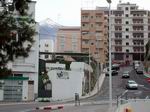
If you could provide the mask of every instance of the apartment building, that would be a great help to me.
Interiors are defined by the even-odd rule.
[[[95,10],[81,10],[81,52],[88,53],[93,57],[99,62],[102,63],[106,63],[106,62],[108,58],[108,35],[107,18],[108,16],[106,15],[104,10],[97,9]]]
[[[55,49],[56,47],[56,52],[69,52],[80,53],[81,51],[81,45],[80,41],[81,43],[80,31],[80,27],[74,26],[69,27],[67,26],[63,26],[65,27],[60,27],[58,30],[56,40]]]
[[[149,26],[150,20],[150,11],[142,9],[139,9],[137,5],[136,4],[132,4],[128,2],[129,3],[119,3],[116,10],[112,10],[111,13],[111,18],[110,20],[111,24],[110,31],[111,29],[112,48],[112,60],[115,61],[120,62],[127,63],[131,62],[135,60],[139,60],[143,61],[144,60],[145,46],[148,41],[150,38],[150,34],[149,29],[150,31],[150,24]]]

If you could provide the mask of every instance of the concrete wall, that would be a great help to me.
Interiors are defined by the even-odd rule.
[[[82,94],[82,83],[84,80],[84,72],[82,71],[73,71],[57,70],[53,70],[49,72],[48,73],[49,79],[51,80],[52,84],[52,100],[61,100],[65,99],[74,98],[75,93],[79,93],[80,97]],[[59,76],[60,73],[62,73],[62,76]]]
[[[1,88],[0,90],[0,101],[3,101],[4,97],[4,92]]]
[[[27,101],[28,97],[28,81],[23,81],[22,94],[22,99],[23,101]]]

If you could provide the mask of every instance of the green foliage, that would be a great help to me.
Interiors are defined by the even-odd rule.
[[[146,49],[145,57],[145,61],[150,60],[150,40],[149,40],[145,47]]]
[[[13,61],[15,59],[20,56],[27,57],[29,53],[34,41],[33,37],[35,34],[35,22],[31,17],[30,19],[30,15],[27,15],[28,4],[29,0],[13,0],[13,4],[12,4],[19,13],[19,15],[14,15],[14,14],[9,12],[6,4],[4,0],[3,4],[4,10],[0,12],[0,75],[4,73],[1,72],[7,73],[3,71],[8,71],[5,69],[7,69],[6,65],[9,61]],[[10,72],[7,72],[11,74],[10,70],[7,70]]]

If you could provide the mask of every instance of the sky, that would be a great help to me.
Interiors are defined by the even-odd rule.
[[[97,6],[104,7],[108,7],[108,2],[107,4],[106,0],[34,0],[37,1],[36,6],[36,13],[35,20],[38,22],[42,21],[48,18],[49,18],[55,22],[56,22],[62,25],[67,26],[80,26],[80,13],[81,9],[94,8]],[[150,10],[150,0],[121,0],[123,4],[128,2],[137,4],[139,7],[139,8],[143,9]],[[112,0],[111,8],[114,9],[116,9],[117,5],[119,2],[119,0]]]

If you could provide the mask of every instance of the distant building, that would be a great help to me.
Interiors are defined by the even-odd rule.
[[[54,50],[54,41],[51,39],[41,39],[40,42],[39,49],[40,47],[40,52],[45,52],[46,53],[55,51]],[[46,54],[42,54],[44,55],[40,55],[40,59],[49,60],[51,59],[51,56]]]
[[[93,57],[99,62],[102,63],[106,63],[108,58],[108,33],[107,20],[107,16],[104,11],[103,12],[104,8],[102,8],[103,10],[98,10],[100,9],[92,10],[81,10],[81,52],[86,53],[88,53]]]
[[[135,60],[139,60],[143,61],[144,60],[145,46],[148,41],[150,37],[150,32],[149,34],[150,27],[149,22],[150,24],[150,11],[142,9],[138,9],[138,7],[136,4],[132,4],[128,2],[129,3],[120,3],[117,5],[117,9],[113,10],[112,11],[111,18],[110,23],[111,21],[111,26],[110,31],[111,29],[112,47],[112,60],[118,62],[128,63],[133,61]]]
[[[80,27],[73,26],[69,27],[67,26],[63,26],[65,27],[60,27],[58,30],[56,40],[55,48],[56,50],[54,51],[59,52],[69,52],[80,53],[81,51],[81,46],[80,48],[81,44],[80,31]]]

